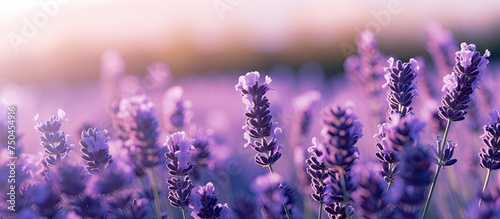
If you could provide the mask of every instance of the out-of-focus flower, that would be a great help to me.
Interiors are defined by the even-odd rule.
[[[86,160],[86,169],[90,172],[99,172],[103,171],[103,169],[112,164],[113,160],[110,158],[112,157],[109,153],[109,147],[107,142],[110,138],[106,135],[108,130],[103,130],[102,132],[97,128],[90,128],[86,131],[83,131],[81,135],[80,145],[82,146],[81,150],[83,154],[82,158]]]
[[[46,154],[45,160],[48,167],[51,167],[55,165],[63,159],[67,157],[69,152],[74,148],[74,145],[68,144],[69,136],[65,132],[60,130],[62,123],[67,121],[67,119],[64,119],[65,113],[62,109],[58,109],[57,116],[52,116],[49,120],[44,123],[40,119],[38,114],[35,115],[33,120],[37,123],[33,128],[43,134],[40,138],[41,144],[44,148],[44,151]]]
[[[414,146],[418,142],[420,133],[422,131],[426,124],[418,119],[416,116],[408,115],[402,118],[399,114],[393,114],[390,118],[390,122],[379,125],[379,133],[373,136],[378,139],[377,147],[379,151],[375,153],[376,156],[382,164],[382,169],[380,173],[387,183],[392,184],[395,180],[398,170],[398,161],[396,156],[407,148]]]
[[[415,218],[419,217],[421,207],[426,197],[425,197],[427,186],[431,183],[433,174],[432,167],[432,157],[430,151],[426,150],[422,146],[418,145],[418,146],[406,148],[405,150],[398,154],[398,160],[400,160],[400,170],[398,175],[399,179],[390,189],[387,193],[391,194],[389,201],[396,203],[396,207],[389,218]]]
[[[286,218],[286,214],[284,210],[284,206],[287,206],[289,212],[292,212],[291,209],[293,205],[293,194],[288,190],[287,186],[282,185],[283,180],[281,176],[276,173],[267,173],[256,178],[252,183],[251,187],[253,191],[257,194],[261,201],[262,206],[261,211],[265,218]]]
[[[356,172],[358,186],[355,193],[353,194],[353,198],[358,205],[360,210],[356,211],[365,218],[381,218],[384,209],[386,205],[384,198],[385,193],[387,187],[385,181],[377,175],[377,171],[373,168],[369,168],[371,167],[367,165],[362,167],[362,170]]]
[[[480,163],[481,167],[492,170],[500,169],[500,109],[493,109],[489,114],[491,118],[487,125],[483,126],[484,132],[480,137],[483,143],[483,148],[482,146],[481,151],[479,154],[480,159],[481,159]]]
[[[133,146],[132,151],[137,150],[140,154],[140,164],[147,168],[149,167],[153,167],[159,164],[162,151],[157,141],[159,136],[158,123],[156,112],[156,108],[152,102],[147,99],[145,95],[140,95],[127,98],[123,98],[120,102],[116,116],[120,123],[127,127],[123,129],[126,130],[132,135],[131,141]]]
[[[175,86],[166,91],[163,98],[163,112],[168,133],[172,133],[180,131],[187,131],[188,125],[190,124],[192,116],[191,108],[192,106],[191,102],[183,99],[183,89],[179,86]]]
[[[57,165],[55,171],[51,172],[50,176],[54,182],[58,185],[60,192],[68,196],[76,196],[80,194],[85,190],[88,176],[88,174],[83,166],[73,164],[69,162],[63,162],[62,165]]]
[[[384,75],[383,66],[387,58],[377,49],[377,41],[375,37],[375,34],[370,31],[364,30],[366,31],[361,32],[359,36],[356,40],[358,54],[349,56],[344,63],[344,68],[349,77],[355,82],[361,82],[363,87],[365,88],[368,93],[374,96],[378,96],[381,92],[380,85],[383,80]]]
[[[168,136],[164,145],[168,150],[165,154],[167,161],[166,166],[171,177],[167,182],[169,190],[169,201],[172,206],[184,209],[185,207],[189,206],[189,201],[191,190],[193,187],[192,183],[188,176],[189,172],[193,169],[194,165],[188,162],[192,148],[191,142],[185,139],[185,132],[177,132]]]
[[[48,178],[44,180],[36,182],[31,186],[27,192],[29,197],[33,200],[33,204],[35,208],[40,216],[44,216],[50,218],[55,216],[59,211],[62,207],[61,196],[60,192],[55,189],[56,185],[51,179]]]
[[[350,194],[355,190],[355,186],[351,181],[351,168],[359,155],[358,149],[355,145],[362,136],[362,124],[358,121],[358,117],[353,111],[351,105],[347,104],[344,106],[330,106],[325,109],[323,113],[323,128],[321,132],[324,139],[322,144],[313,139],[314,146],[309,148],[309,152],[313,155],[307,161],[310,170],[308,170],[312,178],[313,198],[321,203],[326,203],[325,210],[331,218],[347,217],[355,212],[350,203]]]
[[[417,91],[417,80],[419,67],[417,61],[414,59],[410,59],[410,62],[404,63],[398,59],[395,63],[392,56],[387,62],[389,63],[389,67],[384,67],[386,83],[382,87],[384,88],[388,87],[387,100],[389,103],[389,115],[396,113],[400,114],[403,118],[406,114],[412,113],[412,107],[410,107],[411,102],[412,104],[413,97],[418,96]]]
[[[243,129],[245,130],[244,137],[247,141],[244,147],[251,146],[257,153],[254,158],[256,163],[264,167],[271,167],[281,156],[281,151],[284,146],[279,143],[277,136],[281,133],[281,129],[278,127],[273,127],[272,118],[270,114],[268,98],[265,96],[266,92],[274,89],[270,86],[271,78],[267,76],[264,83],[259,84],[258,80],[261,75],[257,72],[250,72],[245,75],[239,77],[239,82],[234,88],[241,93],[243,102],[245,105],[245,111],[246,121]],[[271,132],[275,133],[273,136]]]
[[[490,56],[490,52],[487,49],[483,55],[476,51],[476,46],[472,44],[461,43],[461,50],[455,53],[455,58],[456,62],[452,72],[443,79],[445,83],[442,90],[446,92],[442,99],[442,106],[439,107],[439,115],[442,119],[452,121],[459,121],[464,120],[473,92],[478,87],[478,83],[485,68],[489,61],[486,59]]]
[[[101,196],[97,195],[81,195],[80,197],[75,199],[70,203],[73,207],[74,212],[79,216],[83,218],[106,218],[107,214],[108,214],[106,210],[106,201]]]

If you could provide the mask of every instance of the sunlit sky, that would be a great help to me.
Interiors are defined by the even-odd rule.
[[[0,0],[0,77],[19,82],[32,82],[58,80],[97,80],[100,53],[108,49],[116,49],[122,53],[131,71],[140,74],[149,63],[160,59],[170,64],[175,74],[194,73],[202,71],[215,71],[249,67],[263,61],[259,58],[272,53],[276,60],[303,62],[321,58],[320,52],[332,53],[331,59],[343,59],[339,46],[342,42],[352,44],[357,33],[366,27],[375,27],[382,44],[390,41],[396,49],[403,45],[421,47],[424,26],[430,22],[438,22],[464,39],[491,40],[498,32],[493,23],[500,20],[498,3],[494,0],[473,4],[468,1],[407,1],[403,0],[381,1],[329,1],[325,0],[309,1],[287,0],[266,1],[262,0],[216,0],[202,1],[150,0],[109,0],[105,1],[53,0]]]

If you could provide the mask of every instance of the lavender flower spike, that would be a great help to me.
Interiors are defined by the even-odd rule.
[[[193,169],[194,165],[188,162],[191,154],[192,147],[191,142],[185,139],[185,132],[177,132],[168,136],[164,145],[168,150],[165,154],[167,161],[166,165],[169,173],[172,177],[166,181],[168,185],[169,193],[168,197],[171,205],[182,209],[185,215],[184,208],[189,206],[189,201],[191,190],[193,187],[192,183],[188,176],[189,172]]]
[[[82,146],[81,150],[83,154],[82,158],[86,160],[86,168],[88,171],[93,173],[98,172],[102,172],[104,168],[108,167],[113,162],[109,153],[109,147],[106,142],[110,139],[107,135],[107,130],[103,130],[102,132],[97,128],[91,128],[86,131],[83,131],[81,135],[80,145]]]
[[[270,85],[272,79],[267,75],[264,83],[259,84],[258,80],[261,75],[257,72],[249,72],[244,76],[240,76],[238,84],[234,88],[241,93],[243,102],[246,106],[245,109],[246,123],[242,128],[245,130],[244,137],[247,141],[245,147],[251,146],[257,153],[255,157],[255,162],[259,165],[270,168],[281,156],[281,150],[283,149],[283,145],[279,144],[277,137],[281,133],[281,129],[278,127],[273,127],[273,123],[271,121],[272,117],[269,110],[269,103],[267,97],[265,96],[266,92],[273,89]]]
[[[403,63],[398,59],[395,63],[392,57],[388,59],[389,67],[385,67],[384,70],[386,73],[384,77],[387,81],[382,87],[384,88],[389,87],[387,98],[388,103],[389,101],[389,115],[396,113],[400,114],[402,117],[409,113],[412,113],[412,107],[410,107],[413,97],[417,96],[417,83],[416,79],[418,75],[417,72],[419,69],[418,62],[414,59],[410,59],[409,63]]]
[[[472,44],[461,43],[461,50],[455,53],[455,65],[453,69],[453,72],[443,78],[444,84],[442,91],[447,92],[442,98],[442,106],[439,107],[439,116],[443,119],[451,121],[459,121],[464,120],[467,113],[468,104],[471,99],[474,89],[478,88],[478,83],[484,69],[489,62],[487,58],[491,55],[487,49],[483,55],[476,51],[476,46]]]
[[[483,147],[479,155],[481,162],[480,164],[482,168],[491,170],[495,170],[500,169],[500,109],[495,109],[490,112],[491,119],[488,124],[483,127],[484,131],[484,134],[480,136],[483,143]]]
[[[210,181],[204,186],[197,186],[192,189],[190,199],[190,206],[193,210],[191,215],[196,219],[214,218],[215,219],[228,219],[232,217],[230,210],[227,204],[221,205],[223,204],[217,204],[217,198],[214,185]]]
[[[75,146],[68,144],[69,135],[65,134],[65,132],[60,130],[62,123],[67,121],[67,119],[64,119],[65,113],[62,109],[58,109],[57,116],[52,116],[49,120],[44,123],[40,120],[38,114],[35,115],[33,120],[37,123],[33,128],[43,134],[40,138],[41,144],[44,148],[44,151],[46,154],[45,160],[48,167],[54,166],[64,158],[68,156],[69,151]]]

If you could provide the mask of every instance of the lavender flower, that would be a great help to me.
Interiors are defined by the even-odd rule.
[[[410,59],[409,63],[403,63],[398,59],[394,64],[394,58],[388,58],[389,67],[384,67],[384,71],[386,72],[385,76],[384,76],[387,81],[382,87],[384,88],[388,87],[387,101],[389,102],[389,115],[396,113],[400,114],[403,118],[406,114],[412,113],[412,107],[410,107],[413,97],[418,96],[417,92],[416,79],[418,75],[417,72],[419,69],[418,62],[414,59]]]
[[[206,186],[200,187],[202,186],[197,186],[192,189],[190,199],[190,208],[194,209],[191,214],[194,218],[199,219],[211,218],[212,219],[225,219],[232,218],[229,208],[227,204],[221,205],[223,204],[217,204],[217,197],[215,193],[215,187],[211,182],[207,182]]]
[[[76,199],[70,204],[74,206],[73,211],[79,216],[83,218],[106,218],[107,214],[107,210],[105,206],[106,202],[105,202],[103,197],[97,195],[85,194]]]
[[[55,171],[50,173],[50,177],[54,183],[58,185],[59,191],[67,196],[76,196],[82,193],[86,189],[86,185],[88,177],[88,173],[86,172],[84,167],[67,162],[63,162],[62,165],[57,165]]]
[[[156,115],[156,109],[153,103],[147,100],[145,96],[141,95],[122,99],[120,102],[119,110],[117,117],[124,122],[128,123],[129,127],[128,130],[130,130],[133,137],[132,141],[135,149],[137,149],[141,156],[140,159],[142,165],[147,168],[149,167],[153,167],[159,164],[160,158],[162,152],[157,142],[159,134],[158,127],[158,121]]]
[[[493,109],[489,114],[491,118],[487,125],[483,126],[484,132],[480,137],[483,143],[483,147],[480,151],[479,156],[481,160],[480,165],[483,168],[491,170],[496,170],[500,168],[500,109]]]
[[[322,133],[324,140],[323,146],[317,147],[315,149],[322,149],[320,157],[325,166],[328,170],[328,178],[324,180],[327,186],[326,189],[327,203],[325,210],[331,218],[342,217],[347,217],[352,214],[354,210],[349,203],[351,198],[350,195],[355,189],[351,181],[351,175],[350,171],[356,159],[358,159],[359,153],[358,149],[355,145],[362,136],[362,125],[358,120],[357,115],[353,113],[352,107],[348,106],[344,107],[338,106],[330,106],[324,110],[323,119],[323,126]],[[319,180],[325,176],[318,176]]]
[[[358,186],[353,198],[358,205],[360,210],[356,212],[364,218],[379,218],[383,215],[383,211],[386,205],[385,198],[386,185],[384,180],[379,177],[374,169],[370,169],[367,164],[357,175]]]
[[[194,167],[190,173],[190,177],[194,180],[198,180],[205,169],[212,164],[211,157],[211,150],[214,143],[214,137],[212,136],[213,132],[210,130],[206,130],[199,128],[193,127],[192,132],[194,133],[192,145],[193,145],[193,150],[190,157],[194,164]]]
[[[293,105],[296,112],[300,119],[297,121],[300,121],[300,136],[304,137],[308,134],[312,117],[313,111],[321,97],[321,94],[316,90],[310,90],[296,97],[292,101]]]
[[[491,54],[487,49],[482,57],[479,52],[476,51],[476,46],[472,44],[461,43],[461,51],[456,52],[455,65],[453,69],[453,72],[443,78],[444,84],[442,91],[446,92],[441,101],[442,105],[439,108],[439,116],[443,119],[450,121],[459,121],[464,120],[467,113],[468,104],[473,93],[474,89],[478,88],[478,83],[484,69],[488,63],[488,58]]]
[[[347,58],[344,63],[344,68],[353,81],[360,81],[363,85],[369,94],[374,96],[378,96],[381,92],[379,85],[383,80],[384,71],[382,71],[384,63],[386,59],[384,55],[377,49],[377,42],[374,33],[364,30],[357,39],[356,42],[358,53],[357,55],[352,55]]]
[[[262,206],[261,211],[265,219],[266,218],[286,218],[286,213],[283,207],[283,202],[288,209],[292,203],[291,197],[285,195],[285,190],[282,189],[282,177],[275,173],[268,173],[264,175],[257,177],[252,183],[252,190],[257,193],[260,198]],[[290,209],[287,210],[290,212]]]
[[[444,144],[445,146],[443,152],[443,156],[442,160],[441,160],[436,157],[436,162],[442,162],[442,166],[450,166],[456,163],[457,161],[457,159],[453,159],[454,149],[456,148],[457,144],[450,140],[447,140],[446,144]],[[436,143],[436,147],[439,151],[439,148],[442,143],[442,141],[440,137],[437,137]],[[436,150],[436,154],[437,156],[437,152]]]
[[[243,128],[245,131],[244,137],[247,141],[245,147],[251,146],[257,153],[254,158],[256,163],[264,167],[271,167],[281,156],[281,150],[283,149],[283,145],[279,144],[277,137],[281,133],[281,129],[278,127],[273,127],[273,123],[271,121],[272,117],[269,110],[269,103],[267,97],[265,96],[266,92],[274,89],[270,86],[271,80],[267,75],[264,84],[259,84],[258,80],[261,75],[257,72],[249,72],[244,76],[240,76],[238,84],[234,88],[242,94],[242,100],[245,105],[245,110],[246,122]],[[275,134],[271,136],[271,132]],[[271,137],[270,141],[268,138]]]
[[[436,24],[428,25],[426,29],[427,33],[426,48],[433,60],[436,68],[440,75],[442,77],[448,73],[450,68],[452,68],[455,63],[455,58],[454,53],[458,49],[456,40],[454,38],[451,32],[447,30]]]
[[[33,202],[33,208],[37,211],[39,215],[44,216],[48,218],[52,218],[56,216],[61,208],[62,201],[60,192],[55,189],[56,185],[52,180],[47,178],[47,179],[35,183],[29,188],[28,195],[32,198]]]
[[[177,132],[168,136],[164,145],[168,150],[165,154],[167,161],[166,165],[169,173],[172,177],[167,180],[169,190],[169,201],[172,206],[180,208],[184,211],[185,207],[189,206],[189,199],[193,186],[191,181],[187,175],[193,169],[194,165],[188,162],[190,157],[190,152],[192,148],[191,142],[185,139],[185,132]]]
[[[163,102],[163,109],[164,115],[166,122],[167,130],[171,133],[177,132],[186,129],[186,126],[189,125],[192,116],[191,107],[191,102],[182,99],[183,93],[183,89],[179,86],[175,86],[166,91],[164,95]]]
[[[103,130],[102,132],[97,128],[90,128],[86,131],[83,131],[81,135],[80,145],[82,146],[81,150],[83,154],[82,158],[86,160],[86,169],[90,172],[101,172],[107,167],[112,164],[113,160],[110,158],[113,157],[109,154],[107,142],[110,138],[106,135],[108,130]]]
[[[68,120],[64,119],[65,113],[62,109],[58,109],[57,116],[52,116],[49,120],[44,123],[40,120],[38,114],[35,115],[33,120],[37,123],[33,128],[43,134],[40,138],[41,144],[44,148],[44,151],[46,155],[45,160],[48,167],[51,167],[55,165],[63,159],[67,157],[69,152],[75,146],[68,144],[69,135],[65,134],[65,132],[60,130],[62,123]]]
[[[418,218],[422,204],[424,203],[427,186],[431,184],[432,181],[433,171],[431,170],[432,160],[431,154],[421,146],[406,148],[402,153],[399,154],[400,166],[399,179],[396,183],[388,192],[392,195],[392,201],[397,204],[396,208],[392,214],[391,218]]]
[[[328,170],[323,162],[322,157],[324,149],[323,148],[324,146],[314,137],[312,141],[313,145],[308,150],[311,155],[306,161],[307,167],[306,171],[309,175],[311,179],[311,186],[313,193],[311,194],[313,199],[318,202],[323,203],[325,202],[326,188],[325,180],[328,178]]]
[[[413,146],[418,142],[420,133],[425,126],[425,122],[420,121],[416,116],[408,115],[402,118],[399,114],[394,114],[389,118],[390,122],[378,126],[379,133],[373,136],[379,140],[377,144],[379,151],[375,153],[376,156],[382,164],[382,170],[380,173],[389,186],[394,182],[398,171],[398,164],[399,160],[397,158],[398,154],[407,149]]]

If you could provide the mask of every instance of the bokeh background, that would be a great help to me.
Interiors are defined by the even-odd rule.
[[[0,0],[0,76],[11,81],[22,83],[47,83],[58,80],[73,83],[98,80],[99,58],[106,49],[117,49],[127,62],[128,73],[137,75],[144,74],[146,66],[152,62],[160,60],[168,63],[174,76],[223,73],[237,71],[270,69],[277,63],[283,63],[297,69],[303,64],[312,61],[319,62],[329,75],[341,72],[346,52],[342,52],[341,45],[355,46],[354,40],[361,30],[367,28],[376,32],[381,50],[405,59],[417,54],[426,55],[424,43],[425,27],[429,22],[437,22],[452,31],[457,41],[477,42],[480,51],[487,47],[493,52],[499,47],[500,17],[498,3],[493,0],[476,2],[447,0],[438,2],[401,0],[381,1],[313,1],[215,0],[188,2],[169,0],[107,0],[103,1],[57,0]],[[40,22],[35,35],[16,46],[12,43],[9,34],[22,35],[25,19],[32,23],[35,18]],[[46,13],[44,7],[51,11],[46,20],[40,13]],[[53,2],[57,3],[54,9]]]

